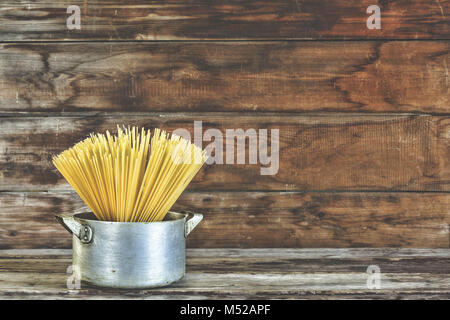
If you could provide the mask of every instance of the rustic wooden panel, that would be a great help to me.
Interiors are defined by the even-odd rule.
[[[188,238],[188,246],[201,248],[264,247],[419,247],[433,247],[450,248],[450,194],[433,193],[305,193],[253,192],[185,192],[175,205],[174,210],[187,210],[204,213],[204,220]],[[71,235],[54,220],[54,214],[61,213],[71,214],[81,209],[84,205],[75,193],[55,192],[8,193],[0,193],[0,249],[21,248],[71,248]]]
[[[76,0],[64,1],[51,1],[47,0],[35,1],[9,0],[2,3],[0,13],[0,40],[7,41],[40,40],[175,40],[198,39],[384,39],[388,38],[405,39],[431,39],[448,38],[450,32],[448,15],[449,11],[448,1],[404,0],[397,1],[365,0],[361,1],[351,0],[308,0],[294,1],[290,0],[228,1],[213,2],[206,0],[184,1],[147,1],[141,0],[125,1],[121,0],[97,1]],[[68,30],[66,26],[66,7],[76,4],[81,7],[81,30]],[[375,4],[381,8],[382,23],[381,30],[369,30],[366,25],[366,21],[369,16],[366,12],[367,7]]]
[[[107,129],[115,130],[117,124],[137,125],[149,128],[159,127],[172,131],[176,128],[185,128],[192,131],[194,120],[203,121],[203,130],[216,127],[225,137],[227,129],[248,128],[279,130],[279,169],[276,175],[262,175],[262,168],[267,167],[258,160],[258,164],[248,164],[248,153],[246,157],[246,164],[223,164],[205,165],[190,186],[191,190],[276,190],[393,191],[450,191],[449,135],[450,125],[449,117],[417,115],[373,115],[343,114],[281,116],[276,114],[242,115],[235,117],[225,114],[133,114],[98,117],[44,117],[0,118],[0,163],[1,169],[0,190],[69,190],[68,185],[51,163],[51,157],[84,138],[91,132],[101,132]],[[220,145],[224,145],[224,162],[226,150],[226,140],[232,144],[232,139],[218,139]],[[274,160],[272,167],[276,168]]]
[[[247,43],[239,42],[217,43],[145,43],[4,44],[0,46],[0,112],[123,111],[208,111],[212,112],[235,111],[263,111],[286,112],[311,111],[403,112],[450,113],[449,92],[450,41],[428,42],[424,41],[358,42],[286,42]]]
[[[71,262],[70,252],[58,250],[27,250],[0,251],[0,298],[5,299],[73,299],[199,299],[298,299],[302,298],[325,299],[347,298],[378,299],[424,299],[449,298],[450,281],[448,267],[450,255],[448,250],[427,249],[425,255],[423,250],[387,249],[370,250],[366,249],[299,249],[293,250],[285,249],[237,250],[221,249],[187,249],[187,274],[182,280],[168,287],[145,290],[124,290],[110,289],[104,290],[84,284],[77,290],[69,290],[66,286],[68,275],[66,271]],[[368,275],[366,271],[369,265],[378,265],[381,272],[380,289],[368,289],[367,284]],[[172,314],[175,318],[178,310],[172,310]]]

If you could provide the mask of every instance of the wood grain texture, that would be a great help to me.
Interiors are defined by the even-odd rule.
[[[104,290],[83,284],[80,290],[70,290],[66,288],[67,268],[71,263],[70,251],[51,250],[31,252],[18,250],[10,251],[0,251],[0,298],[5,299],[96,299],[100,298],[109,299],[115,298],[126,299],[210,299],[214,298],[231,299],[290,299],[313,298],[317,299],[356,298],[368,299],[449,298],[450,287],[449,272],[450,255],[448,250],[439,250],[379,249],[375,250],[359,249],[301,249],[291,250],[281,249],[241,250],[187,249],[187,274],[182,280],[168,287],[148,290]],[[381,289],[367,289],[367,270],[368,265],[378,265],[381,272]]]
[[[298,248],[339,247],[409,247],[450,248],[450,195],[439,193],[311,193],[250,192],[185,192],[174,206],[173,211],[186,210],[204,213],[204,220],[188,238],[188,247],[207,248],[243,248],[288,247]],[[35,248],[70,248],[72,244],[70,234],[55,221],[54,214],[61,213],[72,214],[81,210],[84,205],[76,194],[69,192],[42,192],[18,193],[2,192],[0,196],[0,249]]]
[[[173,112],[177,111],[240,112],[270,111],[277,112],[329,111],[342,112],[414,112],[446,114],[450,112],[449,92],[450,41],[408,41],[376,42],[359,41],[353,42],[276,42],[178,43],[108,43],[32,44],[0,44],[0,111],[4,113],[33,112],[55,112],[150,111]]]
[[[185,1],[149,1],[139,0],[127,1],[119,0],[97,1],[74,0],[66,1],[35,1],[9,0],[2,3],[0,13],[0,40],[5,41],[56,40],[149,40],[236,39],[419,39],[437,39],[448,38],[450,31],[448,16],[450,12],[448,1],[403,0],[397,1],[365,0],[361,1],[329,0],[320,1],[310,0],[293,1],[283,0],[237,1],[239,0],[213,2],[205,0]],[[375,4],[381,7],[381,30],[369,30],[366,25],[366,21],[369,16],[366,12],[368,6]],[[66,19],[70,16],[66,12],[68,5],[78,5],[81,10],[81,30],[67,30]]]
[[[121,123],[168,129],[191,128],[194,120],[204,120],[204,128],[233,129],[237,128],[280,129],[280,170],[275,176],[261,176],[260,165],[218,165],[205,167],[174,208],[203,212],[207,218],[188,240],[189,247],[360,247],[365,246],[450,247],[449,223],[450,166],[449,159],[449,105],[450,26],[448,1],[337,1],[291,0],[247,2],[235,0],[217,3],[204,0],[182,1],[107,0],[103,1],[38,1],[8,0],[0,5],[0,248],[70,248],[70,236],[53,220],[53,214],[61,212],[71,213],[82,205],[50,163],[51,156],[71,146],[91,132],[112,129]],[[219,281],[243,283],[243,296],[284,297],[294,293],[307,297],[314,294],[315,283],[339,283],[341,276],[310,277],[296,274],[298,263],[285,258],[285,270],[295,273],[290,279],[276,275],[268,280],[288,288],[282,292],[263,286],[252,290],[255,280],[226,259],[211,269],[226,274]],[[0,276],[0,286],[6,283],[9,289],[0,294],[6,297],[18,294],[40,297],[40,291],[18,289],[21,282],[50,281],[47,294],[56,297],[64,293],[40,271],[50,272],[53,261],[34,270],[26,260],[16,268],[32,273],[9,279]],[[198,273],[199,288],[211,286],[212,290],[200,291],[206,297],[237,296],[237,291],[223,291],[212,276],[201,274],[207,265],[214,266],[214,258],[203,258],[189,269]],[[406,281],[401,269],[423,272],[434,270],[433,279],[441,282],[440,257],[426,261],[386,265],[390,273],[398,273],[391,282]],[[82,30],[66,30],[66,6],[74,4],[82,8]],[[366,7],[377,3],[382,9],[382,30],[367,30]],[[326,296],[377,295],[363,290],[350,292],[324,288],[321,292]],[[414,276],[430,297],[442,295],[441,288]],[[383,294],[392,297],[398,293],[411,297],[420,295],[420,291],[396,288]],[[183,288],[176,292],[160,291],[156,295],[189,297],[193,290]],[[323,270],[345,272],[355,266],[345,264],[342,268],[322,265]],[[256,272],[266,273],[258,259],[247,263]],[[289,285],[290,281],[305,283],[306,292]],[[333,41],[285,41],[281,40],[337,40]],[[316,261],[307,266],[320,268]],[[89,297],[90,291],[77,294]],[[370,263],[368,258],[358,263]]]
[[[246,130],[252,128],[257,132],[261,129],[279,130],[279,171],[273,175],[262,175],[261,168],[270,166],[261,164],[259,159],[256,164],[250,164],[248,159],[249,147],[245,148],[246,164],[224,164],[205,165],[190,185],[190,190],[261,190],[294,191],[302,190],[347,191],[450,191],[449,135],[450,119],[445,116],[403,115],[364,115],[358,114],[336,115],[300,115],[282,116],[275,114],[241,115],[237,117],[219,113],[203,114],[132,114],[97,117],[0,117],[0,163],[1,169],[0,190],[71,190],[51,163],[52,156],[70,147],[93,132],[104,132],[107,128],[115,133],[117,124],[135,125],[151,128],[160,127],[171,132],[178,127],[193,131],[194,121],[203,121],[203,132],[209,128],[218,128],[224,139],[218,138],[218,145],[224,145],[224,162],[227,142],[232,146],[237,142],[225,131],[240,128]],[[274,159],[271,166],[276,168]]]

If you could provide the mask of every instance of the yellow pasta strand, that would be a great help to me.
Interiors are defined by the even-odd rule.
[[[161,221],[187,186],[197,173],[205,162],[207,158],[205,151],[179,136],[169,134],[159,129],[155,129],[152,136],[149,130],[142,128],[140,132],[137,127],[119,128],[116,136],[112,135],[107,130],[105,134],[92,134],[84,140],[53,158],[54,165],[66,179],[99,220],[106,221],[135,222],[146,222]]]

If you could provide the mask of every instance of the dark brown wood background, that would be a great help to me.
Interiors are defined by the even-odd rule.
[[[260,165],[217,165],[204,167],[174,207],[205,213],[205,219],[189,239],[188,246],[194,247],[450,247],[450,18],[449,1],[439,0],[380,1],[308,0],[212,1],[208,0],[174,1],[115,0],[95,1],[33,1],[7,0],[0,3],[0,248],[70,248],[71,236],[52,218],[55,213],[72,213],[83,204],[52,166],[50,158],[94,131],[113,130],[117,123],[171,129],[182,127],[192,130],[194,120],[202,120],[204,128],[280,129],[280,167],[277,176],[260,176]],[[82,30],[66,30],[66,7],[80,5]],[[382,30],[368,30],[366,8],[374,3],[381,8]]]

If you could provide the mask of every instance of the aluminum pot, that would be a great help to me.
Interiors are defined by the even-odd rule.
[[[185,275],[185,240],[187,236],[202,219],[203,215],[195,213],[192,218],[188,219],[189,213],[183,213],[168,212],[164,221],[143,223],[133,222],[116,222],[100,221],[90,212],[76,214],[73,216],[62,214],[56,216],[57,220],[73,235],[73,268],[80,273],[81,280],[96,286],[118,288],[147,288],[164,286],[179,280]]]

